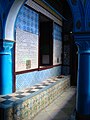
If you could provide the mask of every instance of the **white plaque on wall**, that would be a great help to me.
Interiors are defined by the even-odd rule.
[[[16,55],[15,63],[16,67],[16,72],[19,71],[21,71],[31,69],[38,68],[38,35],[34,34],[24,31],[23,31],[19,29],[17,29],[16,32],[16,53],[15,51]]]
[[[53,47],[53,65],[56,65],[61,64],[61,60],[62,48],[62,41],[59,40],[55,40],[54,38]]]

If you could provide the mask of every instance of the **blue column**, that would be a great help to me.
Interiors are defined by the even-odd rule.
[[[13,47],[14,41],[2,40],[0,40],[0,95],[2,95],[9,94],[13,92],[13,76],[12,72],[13,74],[12,69],[13,69],[12,66],[12,53],[11,55],[12,52],[11,51]]]
[[[75,41],[78,47],[78,71],[77,90],[76,106],[76,110],[77,114],[76,115],[77,120],[90,120],[90,34],[86,34],[84,33],[82,34],[76,34],[75,37]]]

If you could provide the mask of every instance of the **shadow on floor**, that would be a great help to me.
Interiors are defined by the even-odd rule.
[[[55,116],[52,120],[75,120],[74,116],[73,118],[75,111],[75,110],[76,97],[77,96],[73,95],[70,100],[69,99],[65,105],[64,105],[62,109],[60,109],[60,110]]]
[[[73,116],[75,112],[76,100],[76,89],[72,87],[68,89],[54,101],[52,102],[54,103],[52,103],[38,114],[33,120],[75,120]]]

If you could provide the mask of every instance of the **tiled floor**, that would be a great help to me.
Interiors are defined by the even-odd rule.
[[[51,104],[46,108],[39,113],[33,120],[74,120],[74,118],[70,118],[73,116],[71,116],[73,113],[75,109],[75,101],[76,97],[75,92],[76,94],[76,89],[74,87],[70,87],[72,88],[67,89],[64,93]]]

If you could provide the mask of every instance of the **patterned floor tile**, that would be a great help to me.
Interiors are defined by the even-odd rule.
[[[53,81],[58,81],[60,79],[53,79]]]
[[[22,95],[26,96],[30,95],[30,93],[23,93]]]
[[[42,87],[37,87],[37,89],[42,89]]]
[[[25,92],[30,91],[34,88],[29,88],[25,90],[23,91]]]
[[[19,94],[13,93],[9,95],[9,96],[13,97]]]
[[[31,89],[34,89],[38,86],[32,86]]]
[[[30,91],[32,90],[28,91],[26,92],[28,93],[34,93],[36,91]]]
[[[51,81],[48,83],[54,83],[56,81]]]
[[[45,83],[46,85],[50,85],[52,83],[46,82]]]
[[[38,89],[33,89],[30,91],[34,91],[35,92],[40,90]]]
[[[19,98],[15,97],[13,97],[8,100],[13,101],[19,100]]]
[[[45,87],[46,86],[41,85],[37,87],[37,89],[41,89]]]
[[[6,100],[0,103],[7,105],[8,105],[14,102],[10,100]]]
[[[14,97],[21,98],[25,97],[25,95],[17,95]]]
[[[48,84],[43,83],[42,85],[44,86],[48,86]]]
[[[0,97],[0,102],[2,102],[6,100],[7,99],[1,98]]]
[[[42,84],[46,82],[46,80],[41,82],[43,83]]]
[[[5,96],[7,95],[0,95],[0,98]]]
[[[10,99],[12,97],[8,95],[7,95],[1,98],[7,99]]]
[[[44,85],[40,85],[39,87],[44,88],[45,86]]]
[[[39,86],[43,84],[38,84],[34,86]]]

